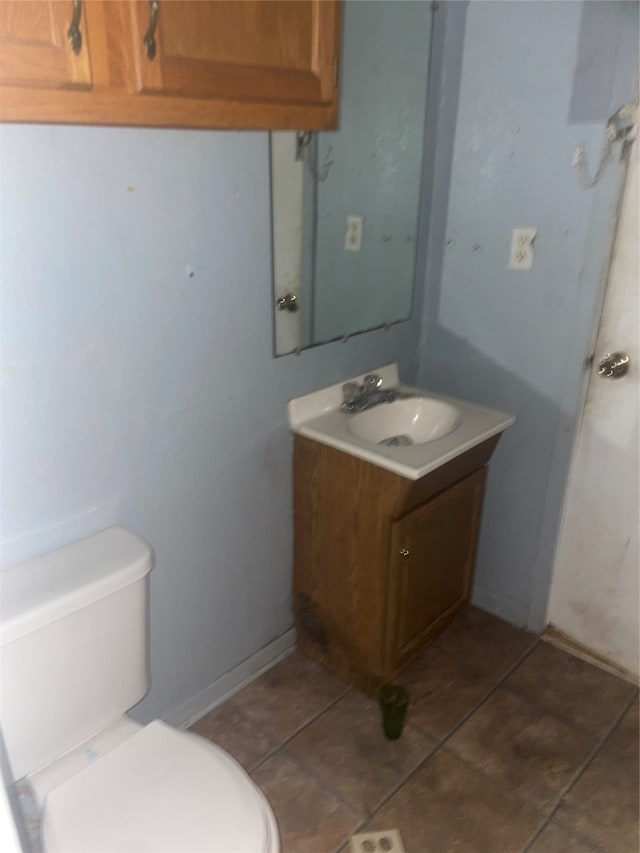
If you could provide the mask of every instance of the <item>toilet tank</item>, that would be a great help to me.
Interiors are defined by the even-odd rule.
[[[3,570],[0,579],[0,721],[15,780],[41,768],[113,722],[143,697],[149,688],[148,654],[147,577],[154,563],[153,552],[145,541],[119,525],[34,559]]]

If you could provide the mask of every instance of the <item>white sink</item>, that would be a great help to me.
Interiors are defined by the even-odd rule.
[[[347,425],[348,431],[355,437],[377,445],[384,444],[391,446],[406,446],[416,444],[425,444],[450,434],[460,424],[460,411],[455,405],[433,398],[421,397],[411,397],[379,405],[352,416]]]
[[[381,375],[383,389],[396,388],[400,397],[391,403],[382,403],[362,412],[350,413],[341,409],[343,394],[342,386],[346,382],[363,383],[364,374],[289,401],[288,410],[290,427],[293,432],[327,445],[411,479],[418,479],[486,440],[501,433],[516,421],[512,415],[426,390],[403,385],[399,382],[398,369],[395,363],[367,372]]]

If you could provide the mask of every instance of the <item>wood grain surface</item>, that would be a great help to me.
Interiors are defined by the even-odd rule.
[[[340,43],[341,3],[337,0],[299,0],[295,2],[252,0],[233,2],[229,0],[160,0],[156,37],[156,58],[149,60],[142,45],[149,22],[149,3],[138,0],[94,0],[82,3],[81,29],[84,45],[77,56],[71,51],[66,34],[73,13],[71,0],[37,0],[17,2],[0,2],[0,120],[11,121],[206,128],[265,129],[327,129],[337,127],[339,89],[334,78]]]
[[[294,441],[294,608],[299,648],[312,659],[324,664],[361,689],[371,692],[403,668],[468,600],[482,503],[486,463],[498,440],[492,438],[418,481],[413,481],[297,434]],[[405,561],[396,552],[404,546],[413,552]]]

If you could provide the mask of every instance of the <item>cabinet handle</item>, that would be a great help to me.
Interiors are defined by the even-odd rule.
[[[82,46],[82,34],[79,27],[81,18],[82,8],[81,0],[74,0],[73,7],[72,17],[69,28],[67,32],[67,37],[72,51],[77,55],[81,52]]]
[[[398,552],[399,555],[405,558],[409,556],[410,556],[410,550],[406,548],[400,548]]]
[[[150,0],[150,15],[149,24],[143,39],[143,44],[147,57],[151,62],[155,58],[156,52],[156,46],[155,33],[159,11],[159,4],[158,0]]]

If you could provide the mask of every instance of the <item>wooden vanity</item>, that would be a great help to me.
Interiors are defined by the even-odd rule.
[[[294,608],[298,647],[307,656],[337,672],[356,687],[370,692],[397,676],[469,600],[472,581],[486,475],[486,465],[500,436],[494,435],[419,479],[413,480],[305,436],[294,435]]]

